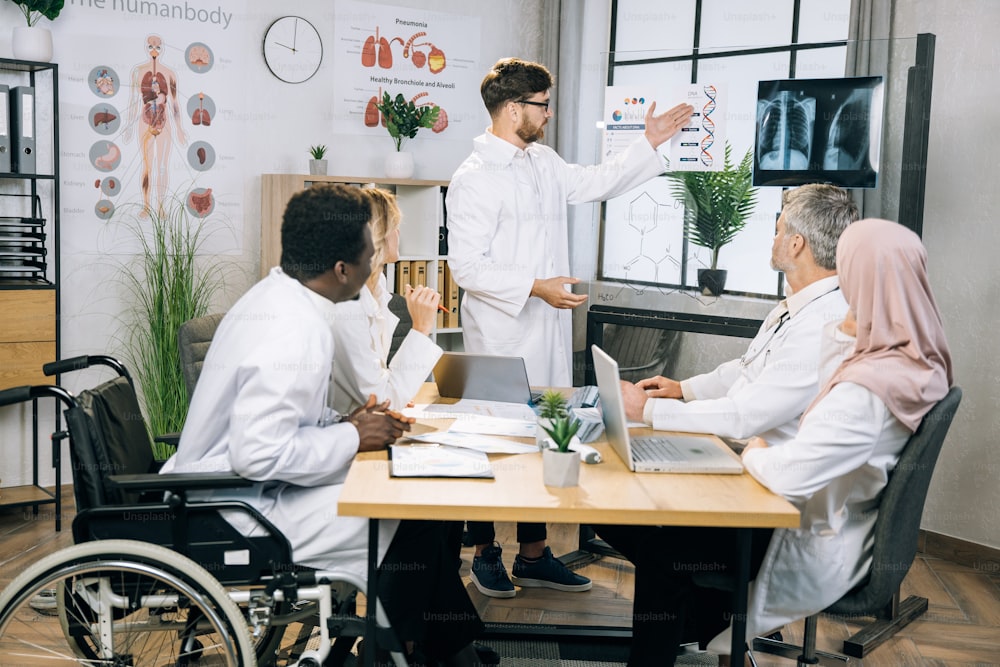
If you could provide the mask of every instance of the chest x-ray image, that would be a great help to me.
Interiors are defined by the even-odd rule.
[[[827,182],[846,187],[875,188],[879,166],[882,118],[882,78],[877,76],[836,79],[796,79],[759,82],[756,115],[756,142],[754,160],[754,185],[773,185],[790,186],[816,182]]]

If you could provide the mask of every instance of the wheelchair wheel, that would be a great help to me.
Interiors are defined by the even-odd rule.
[[[93,664],[140,667],[180,667],[190,665],[240,667],[257,664],[243,617],[218,581],[193,561],[175,552],[152,544],[128,540],[104,540],[75,545],[50,555],[22,572],[0,595],[0,655],[19,664]],[[55,596],[55,608],[39,603]]]

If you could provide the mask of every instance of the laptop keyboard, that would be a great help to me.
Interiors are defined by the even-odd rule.
[[[631,445],[633,458],[637,461],[646,462],[674,461],[686,459],[685,453],[667,438],[654,436],[632,438]]]

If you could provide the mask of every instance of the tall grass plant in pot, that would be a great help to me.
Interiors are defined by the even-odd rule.
[[[208,220],[191,215],[183,201],[175,197],[164,200],[162,207],[152,208],[141,206],[120,208],[112,219],[127,228],[138,244],[138,251],[120,265],[120,275],[128,301],[124,312],[125,326],[122,341],[129,366],[137,380],[148,423],[154,435],[180,432],[187,414],[188,398],[179,358],[178,329],[187,320],[208,314],[214,296],[225,284],[225,265],[210,261],[199,261],[199,254],[209,234]],[[172,447],[163,443],[153,443],[155,458],[164,459],[174,452]]]

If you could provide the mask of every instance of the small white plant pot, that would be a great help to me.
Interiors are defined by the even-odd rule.
[[[412,153],[405,151],[397,151],[388,154],[385,161],[385,173],[387,178],[400,179],[408,179],[412,177],[414,173],[414,163]]]
[[[327,175],[328,161],[325,159],[317,160],[312,158],[309,162],[309,171],[310,175]]]
[[[543,464],[543,482],[545,486],[560,487],[578,486],[581,461],[579,453],[575,451],[559,452],[551,439],[547,439],[547,447],[542,450]],[[579,442],[575,436],[570,446]]]
[[[51,62],[53,55],[53,44],[50,29],[38,26],[14,26],[12,36],[12,52],[15,59],[40,62]]]

